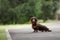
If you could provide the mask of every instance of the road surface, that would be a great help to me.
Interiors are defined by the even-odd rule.
[[[24,28],[14,29],[9,29],[9,32],[12,38],[12,40],[60,40],[60,21],[58,21],[56,22],[47,24],[43,24],[46,25],[50,30],[51,28],[52,32],[40,32],[34,33],[32,27],[31,29],[31,25],[27,26],[29,27],[24,26]]]

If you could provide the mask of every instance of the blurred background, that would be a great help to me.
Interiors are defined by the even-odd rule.
[[[60,39],[59,33],[60,34],[60,31],[59,30],[60,30],[60,21],[59,20],[60,20],[60,0],[0,0],[0,40],[7,40],[7,37],[6,37],[7,33],[6,33],[6,30],[9,30],[10,29],[11,33],[20,34],[20,31],[22,32],[23,30],[24,32],[28,30],[28,31],[32,31],[29,28],[31,28],[31,24],[29,23],[30,18],[33,17],[33,16],[37,18],[39,23],[45,24],[44,25],[48,26],[49,28],[52,28],[52,29],[54,32],[51,32],[52,33],[52,38],[50,38],[52,40],[52,38],[56,37],[55,38],[58,37],[57,40]],[[14,34],[13,37],[11,37],[15,39],[17,36],[19,36],[19,35],[17,35],[15,36]],[[40,38],[39,34],[40,35],[40,33],[38,34],[39,37],[38,38]],[[44,35],[45,38],[45,34],[43,34],[41,36]],[[22,28],[22,30],[19,29]],[[50,34],[47,34],[46,36]],[[27,30],[26,28],[28,28]],[[11,30],[12,28],[13,30]],[[18,30],[16,30],[17,28]],[[35,35],[33,35],[35,37]],[[57,23],[56,20],[57,20]],[[48,39],[49,39],[49,36]],[[18,32],[19,31],[19,33]],[[56,34],[58,34],[56,35]],[[25,40],[24,38],[23,38]],[[14,30],[15,29],[15,30]],[[25,30],[26,29],[26,30]],[[16,32],[16,33],[15,33]],[[23,36],[23,35],[22,35]],[[29,35],[30,36],[30,35]],[[9,37],[8,38],[9,38]],[[15,38],[14,37],[15,37]],[[18,37],[19,38],[19,37]],[[30,37],[31,38],[31,37]],[[29,39],[29,38],[28,39]],[[45,39],[44,40],[45,40]]]
[[[29,22],[30,18],[33,16],[37,17],[39,20],[43,20],[43,22],[46,22],[48,20],[60,20],[60,0],[0,0],[0,24],[5,24],[3,25],[8,24],[24,24],[28,22]]]

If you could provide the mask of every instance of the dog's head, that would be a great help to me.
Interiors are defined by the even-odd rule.
[[[37,18],[36,17],[32,17],[30,20],[32,24],[36,24],[37,22]]]

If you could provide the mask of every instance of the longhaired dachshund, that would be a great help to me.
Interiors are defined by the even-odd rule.
[[[35,32],[41,31],[41,32],[45,31],[46,32],[51,32],[51,30],[48,30],[50,29],[45,26],[37,23],[37,21],[38,21],[36,17],[32,17],[30,20],[32,24],[32,28],[34,31]]]

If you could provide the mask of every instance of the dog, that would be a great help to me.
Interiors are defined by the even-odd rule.
[[[38,24],[37,21],[38,21],[36,17],[32,17],[30,20],[32,24],[32,28],[34,31],[35,32],[39,32],[37,31],[45,32],[43,31],[47,32],[51,32],[52,31],[48,29],[50,28],[48,28],[44,25]]]
[[[32,29],[35,31],[33,32],[38,32],[37,25],[36,27],[37,23],[37,18],[36,17],[32,17],[30,20],[30,21],[32,24]]]

